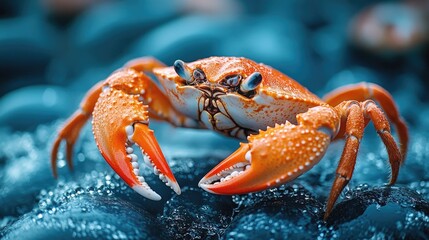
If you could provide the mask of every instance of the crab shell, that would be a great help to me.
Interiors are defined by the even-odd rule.
[[[266,65],[257,63],[248,59],[231,57],[213,57],[189,63],[186,67],[191,71],[199,68],[205,73],[206,81],[195,85],[188,85],[176,72],[173,67],[160,68],[154,69],[154,73],[166,90],[166,94],[176,109],[190,118],[199,121],[203,127],[214,130],[229,136],[244,139],[250,134],[278,123],[290,122],[296,124],[296,115],[305,111],[309,108],[323,103],[319,98],[287,76]],[[262,82],[255,91],[255,96],[247,97],[221,83],[229,76],[240,75],[242,81],[255,72],[259,72],[262,76]],[[218,109],[215,114],[206,109],[211,106]]]

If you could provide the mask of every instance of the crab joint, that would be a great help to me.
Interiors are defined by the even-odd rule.
[[[176,60],[174,63],[174,69],[178,75],[188,83],[188,84],[193,82],[192,72],[190,70],[186,64],[181,60]]]
[[[246,93],[255,90],[257,87],[262,81],[262,75],[258,72],[254,72],[244,80],[240,87],[240,90],[244,93]]]

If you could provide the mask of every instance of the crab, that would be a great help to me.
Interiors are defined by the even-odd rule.
[[[160,200],[161,196],[151,189],[140,172],[138,157],[134,152],[133,145],[138,145],[142,152],[144,160],[167,186],[179,195],[181,190],[149,125],[149,119],[166,121],[177,127],[209,129],[228,136],[244,140],[237,150],[216,166],[201,179],[198,186],[211,193],[228,195],[249,193],[276,187],[291,181],[309,170],[321,160],[331,142],[340,139],[345,139],[345,145],[326,206],[325,219],[329,216],[339,195],[352,177],[360,142],[367,125],[371,120],[387,151],[391,170],[390,184],[394,184],[406,154],[408,141],[408,129],[391,95],[379,85],[365,82],[342,87],[328,94],[323,100],[292,79],[269,66],[245,58],[233,57],[212,57],[188,63],[177,59],[170,68],[151,56],[133,60],[90,89],[82,101],[80,107],[66,122],[60,130],[52,148],[51,159],[53,174],[57,178],[57,156],[61,142],[66,142],[66,160],[71,170],[73,147],[85,122],[92,117],[93,132],[99,151],[110,166],[134,191],[151,200]],[[400,144],[397,144],[391,133],[390,121],[396,128]],[[155,76],[159,82],[149,76]]]

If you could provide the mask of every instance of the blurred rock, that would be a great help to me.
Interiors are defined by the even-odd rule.
[[[226,36],[233,36],[237,28],[237,18],[229,16],[220,19],[213,16],[208,16],[192,15],[177,19],[161,26],[149,32],[138,41],[129,49],[129,53],[124,60],[126,60],[147,55],[154,56],[164,62],[168,65],[172,65],[175,60],[179,58],[185,61],[193,61],[205,57],[219,55],[217,48]]]
[[[349,84],[353,84],[361,82],[379,83],[378,77],[376,72],[375,72],[370,69],[360,66],[352,66],[354,67],[347,68],[333,75],[325,84],[323,92],[326,94],[338,88]]]
[[[56,15],[67,16],[69,16],[77,14],[94,5],[98,3],[101,3],[106,0],[76,0],[72,1],[64,0],[40,0],[40,1],[44,8],[45,8],[50,12]]]
[[[415,6],[411,4],[403,3],[383,3],[377,4],[359,13],[351,23],[350,33],[351,41],[358,46],[364,49],[372,51],[374,53],[388,56],[406,53],[419,47],[428,40],[429,34],[429,23],[427,18],[429,13],[426,7]]]
[[[241,5],[239,1],[233,0],[220,0],[216,1],[206,0],[179,0],[180,4],[179,5],[183,11],[187,13],[206,14],[218,16],[218,17],[230,15],[237,15],[241,14],[243,10]]]
[[[79,62],[82,68],[93,66],[96,63],[111,62],[123,54],[134,41],[140,37],[145,35],[147,31],[162,23],[175,15],[176,11],[174,2],[170,4],[166,1],[162,6],[159,2],[155,4],[148,1],[136,1],[132,3],[119,1],[106,3],[90,10],[79,16],[69,31],[71,43],[74,48],[82,49],[77,55],[70,53],[75,59],[82,58]]]
[[[59,87],[46,85],[40,85],[36,86],[32,86],[21,88],[9,93],[1,98],[0,99],[0,125],[9,127],[16,130],[23,130],[34,129],[37,125],[55,120],[59,117],[64,116],[70,112],[67,108],[71,98],[68,92],[64,89]],[[30,118],[33,121],[29,121]]]
[[[58,124],[53,124],[49,126],[39,126],[32,135],[27,132],[19,133],[21,132],[12,133],[4,128],[0,130],[0,162],[0,183],[2,204],[0,204],[0,216],[16,216],[27,212],[31,210],[36,202],[36,199],[41,191],[55,187],[57,183],[52,174],[49,156],[50,147],[53,140],[53,135],[58,127]],[[99,155],[92,155],[90,149],[85,149],[86,153],[84,157],[81,153],[75,154],[75,174],[78,179],[86,179],[81,177],[89,171],[96,170],[106,170],[107,166],[100,165],[101,159]],[[65,163],[64,154],[59,152],[58,166],[61,180],[66,179],[70,179],[73,177],[68,170]],[[83,134],[84,138],[77,142],[76,148],[79,149],[82,142],[85,146],[87,141],[87,134]]]
[[[30,84],[39,84],[44,82],[43,75],[48,64],[54,54],[56,33],[48,24],[35,17],[22,17],[14,19],[0,19],[0,82],[4,83],[0,89],[0,96],[13,89]],[[4,84],[6,82],[9,84]]]
[[[310,54],[311,49],[307,47],[308,43],[308,33],[301,23],[281,17],[275,18],[271,16],[263,16],[259,17],[247,17],[240,21],[236,21],[237,27],[234,33],[224,35],[219,43],[218,51],[220,55],[233,56],[243,56],[251,59],[271,66],[299,81],[305,85],[314,78],[311,73],[314,66]],[[303,67],[309,71],[302,71]]]

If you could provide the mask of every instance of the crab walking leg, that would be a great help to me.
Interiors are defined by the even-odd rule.
[[[141,72],[150,73],[156,68],[166,67],[166,65],[158,60],[152,57],[140,57],[142,58],[137,58],[129,61],[123,66],[126,68],[131,68],[137,71]]]
[[[90,118],[98,98],[101,92],[102,86],[104,81],[101,81],[92,87],[87,93],[81,102],[80,107],[66,122],[59,131],[58,135],[54,142],[51,152],[51,165],[53,174],[56,179],[57,175],[57,155],[59,148],[60,144],[64,139],[66,142],[66,157],[68,165],[71,171],[73,169],[72,154],[73,147],[77,139],[82,128],[88,119]]]
[[[391,185],[395,183],[398,176],[400,166],[402,162],[402,156],[400,151],[391,133],[390,129],[390,125],[383,112],[373,101],[370,100],[363,103],[362,104],[364,108],[364,115],[372,121],[376,130],[383,142],[386,147],[392,171],[391,172],[391,176],[389,184]]]
[[[409,139],[407,126],[406,126],[405,122],[400,115],[397,107],[392,97],[386,90],[379,86],[375,84],[363,82],[358,84],[350,85],[339,88],[327,94],[324,98],[325,101],[332,106],[336,106],[342,102],[350,100],[355,100],[361,102],[372,99],[377,102],[390,120],[395,126],[398,133],[400,143],[400,147],[402,156],[402,162],[405,158],[408,146],[408,139]]]
[[[336,107],[341,114],[346,117],[345,130],[345,146],[339,163],[336,172],[336,174],[327,203],[324,219],[326,220],[332,210],[334,205],[343,189],[348,183],[352,176],[355,165],[361,139],[362,139],[365,125],[363,114],[359,103],[353,101],[344,102]]]
[[[328,106],[319,106],[308,109],[308,111],[297,115],[298,126],[288,122],[280,125],[276,124],[273,128],[269,128],[265,131],[261,131],[256,135],[252,135],[248,137],[248,143],[242,143],[239,149],[215,167],[201,179],[199,186],[207,191],[218,194],[240,194],[258,191],[273,187],[278,186],[294,179],[314,166],[323,156],[333,136],[336,134],[340,121],[338,113],[332,108]]]

